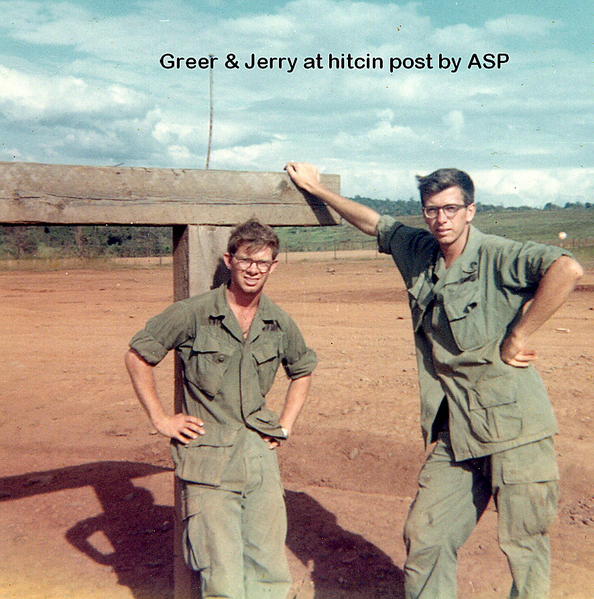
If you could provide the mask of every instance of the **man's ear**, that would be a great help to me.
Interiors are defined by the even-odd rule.
[[[278,263],[278,259],[275,259],[272,264],[269,271],[269,274],[273,274],[271,273],[275,270]]]
[[[226,267],[230,270],[231,268],[231,263],[232,255],[229,253],[227,252],[223,254],[223,260],[224,262]]]
[[[469,223],[472,221],[475,215],[476,211],[476,205],[477,204],[473,203],[469,205],[468,206],[466,212],[466,222]]]

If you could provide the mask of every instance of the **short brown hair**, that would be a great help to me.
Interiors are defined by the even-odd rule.
[[[453,168],[441,168],[426,176],[417,176],[418,186],[422,203],[427,199],[434,195],[451,187],[459,187],[462,192],[464,202],[467,206],[474,203],[474,185],[472,180],[468,174],[463,171]]]
[[[277,235],[271,227],[262,223],[256,218],[252,218],[247,221],[237,226],[232,232],[227,245],[227,250],[229,254],[234,255],[241,245],[246,244],[250,251],[257,251],[267,246],[272,249],[273,259],[277,258],[280,243]]]

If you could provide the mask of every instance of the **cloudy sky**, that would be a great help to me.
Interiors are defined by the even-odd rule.
[[[343,194],[396,199],[416,196],[414,176],[448,165],[467,170],[476,181],[479,202],[543,206],[547,202],[594,201],[594,11],[589,2],[563,3],[559,0],[421,0],[414,2],[327,0],[249,0],[61,1],[0,0],[0,161],[27,161],[47,163],[205,168],[208,144],[210,75],[213,82],[213,132],[210,169],[280,171],[288,159],[314,162],[325,172],[340,174]]]

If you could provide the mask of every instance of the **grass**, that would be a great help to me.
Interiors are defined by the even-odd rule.
[[[522,241],[531,240],[547,243],[560,244],[558,233],[564,231],[568,235],[564,243],[569,248],[571,243],[584,245],[589,237],[589,244],[594,243],[594,210],[565,209],[563,210],[533,210],[490,213],[478,213],[475,218],[475,224],[486,233],[491,233]]]
[[[572,251],[585,267],[594,267],[594,209],[560,209],[556,210],[513,210],[498,212],[478,212],[472,223],[484,232],[522,241],[530,240],[549,244],[560,245]],[[305,227],[277,228],[283,251],[327,251],[345,249],[375,248],[375,242],[373,238],[362,233],[347,223],[333,227]],[[417,227],[425,227],[423,218],[419,215],[397,217],[400,221],[407,225]],[[562,231],[567,234],[567,238],[561,242],[558,234]]]
[[[571,209],[531,210],[527,209],[492,212],[477,212],[473,223],[484,232],[522,241],[531,240],[549,244],[562,245],[572,251],[578,260],[587,268],[594,268],[594,209]],[[275,228],[281,240],[281,248],[282,252],[307,251],[334,251],[354,249],[376,249],[376,244],[373,238],[362,233],[350,225],[345,224],[332,227],[281,227]],[[84,260],[73,258],[61,258],[42,255],[38,252],[33,257],[25,259],[0,261],[0,270],[19,269],[42,270],[58,270],[62,268],[124,268],[122,259],[107,256]],[[398,217],[401,222],[411,226],[424,227],[424,219],[419,215]],[[558,235],[562,230],[567,234],[567,238],[561,242]]]

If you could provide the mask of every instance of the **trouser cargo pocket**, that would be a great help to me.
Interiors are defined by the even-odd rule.
[[[172,444],[172,455],[176,466],[175,473],[181,480],[217,487],[221,485],[226,467],[231,457],[238,429],[208,423],[205,427],[205,434],[194,439],[185,445],[178,443]]]

